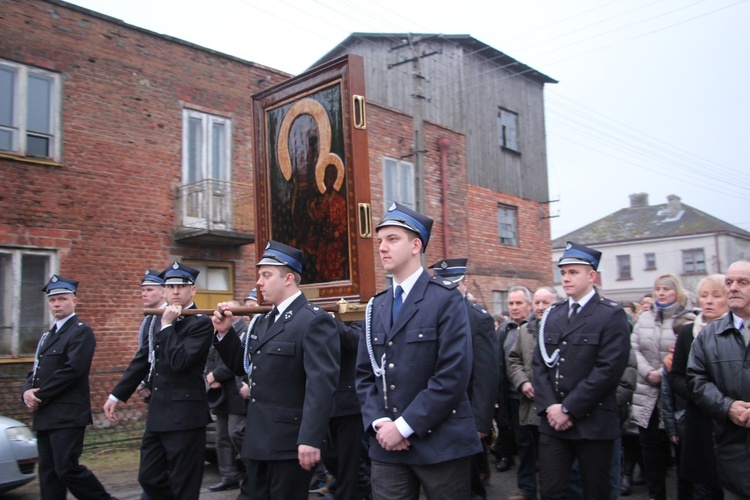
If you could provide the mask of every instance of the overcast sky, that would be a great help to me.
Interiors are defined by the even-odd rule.
[[[73,0],[77,4],[138,26],[294,74],[299,74],[353,32],[467,34],[560,81],[545,89],[549,185],[551,203],[553,239],[628,206],[630,193],[648,192],[651,204],[665,203],[668,194],[676,194],[687,204],[750,231],[750,163],[744,150],[749,144],[750,91],[744,87],[750,79],[750,3],[746,0],[461,0],[381,0],[366,2],[335,0]]]

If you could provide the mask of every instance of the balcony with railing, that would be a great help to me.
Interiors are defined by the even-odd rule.
[[[253,231],[254,197],[251,185],[242,183],[215,179],[206,179],[177,186],[175,200],[176,226],[174,236],[176,241],[213,245],[228,245],[239,246],[253,243],[255,238]]]

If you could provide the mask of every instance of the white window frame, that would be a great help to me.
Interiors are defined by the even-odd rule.
[[[689,275],[704,274],[706,273],[706,265],[705,252],[703,248],[693,248],[691,249],[686,249],[682,250],[682,256],[683,274]],[[690,258],[690,263],[685,258],[689,256]],[[701,268],[699,269],[698,267],[700,262]],[[698,259],[699,254],[702,260]],[[687,268],[690,267],[694,268],[692,270]]]
[[[413,209],[416,209],[416,197],[414,177],[414,165],[409,162],[403,161],[388,157],[383,157],[383,193],[384,207],[385,211],[394,201]],[[389,170],[388,165],[391,164],[395,165],[396,174],[395,185],[395,193],[389,193],[389,181],[390,177],[388,174]],[[409,199],[403,197],[404,192],[408,195]]]
[[[519,134],[519,117],[518,113],[501,107],[498,111],[498,123],[499,145],[505,149],[520,153]]]
[[[200,171],[195,181],[213,178],[225,181],[231,181],[232,165],[232,120],[227,118],[183,107],[183,127],[182,168],[183,182],[188,184],[189,174],[190,141],[189,124],[191,118],[201,120],[201,129],[202,145],[200,153],[199,165]],[[224,157],[224,163],[219,177],[212,177],[213,167],[211,154],[214,149],[213,138],[211,131],[214,124],[222,124],[225,128],[225,143],[221,150]]]
[[[22,258],[26,255],[36,255],[48,258],[48,268],[45,274],[47,278],[58,271],[58,257],[56,252],[36,249],[24,249],[0,247],[0,254],[10,256],[10,271],[5,282],[0,284],[4,289],[3,294],[7,298],[2,305],[4,309],[3,316],[10,319],[10,353],[0,353],[0,358],[34,357],[34,352],[20,352],[20,330],[22,310],[21,298],[22,270]],[[39,318],[45,326],[52,324],[52,317],[45,307],[44,318]],[[39,283],[39,295],[44,294],[41,290],[45,283]],[[40,338],[44,331],[43,327],[38,333]],[[6,335],[5,327],[1,334]],[[4,327],[9,325],[0,325]]]
[[[656,270],[657,266],[656,259],[656,253],[652,252],[648,252],[644,254],[645,265],[644,270]],[[652,260],[653,264],[652,266],[650,262],[649,263],[650,258]]]
[[[629,253],[624,255],[616,255],[617,275],[617,280],[633,280],[632,271],[632,267]]]
[[[232,123],[231,119],[188,108],[183,108],[182,174],[185,191],[182,197],[182,223],[188,227],[196,227],[222,229],[230,229],[232,218],[231,184],[232,170]],[[197,164],[194,178],[191,179],[190,152],[192,148],[190,130],[190,119],[200,120],[200,147],[197,153]],[[215,148],[212,130],[217,123],[224,127],[224,144],[218,145],[218,151],[222,157],[222,165],[215,165],[213,155]]]
[[[14,72],[13,78],[14,90],[12,98],[13,103],[12,124],[0,124],[0,130],[11,132],[11,145],[9,150],[0,150],[0,153],[4,153],[33,158],[48,159],[55,161],[60,161],[61,153],[61,79],[59,74],[5,60],[0,58],[0,68]],[[49,117],[50,115],[49,132],[45,133],[37,131],[28,132],[28,83],[30,75],[51,80]],[[35,155],[28,152],[27,141],[29,134],[47,138],[49,142],[49,154],[45,156]]]
[[[498,211],[498,236],[500,244],[510,246],[519,247],[518,224],[518,208],[515,206],[509,205],[502,203],[498,203],[497,209]],[[508,214],[512,214],[512,223],[508,223]],[[507,236],[511,231],[508,227],[512,227],[512,237]],[[504,213],[506,217],[502,217]]]

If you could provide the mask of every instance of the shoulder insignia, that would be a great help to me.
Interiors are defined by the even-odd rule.
[[[614,308],[618,308],[621,306],[616,302],[606,298],[600,298],[600,303],[608,306]]]
[[[430,283],[436,284],[441,286],[447,289],[453,289],[457,287],[459,283],[456,283],[438,276],[434,276],[430,279]]]
[[[482,314],[489,314],[488,311],[476,303],[472,303],[471,306],[472,308],[476,310]]]
[[[322,308],[317,305],[308,302],[306,305],[306,308],[315,314],[325,313],[325,312]],[[292,317],[293,312],[291,311],[285,311],[284,315],[284,319],[286,320]]]

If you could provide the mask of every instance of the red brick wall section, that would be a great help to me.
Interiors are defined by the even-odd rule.
[[[251,95],[290,76],[284,73],[173,41],[76,8],[42,0],[5,0],[0,11],[0,58],[60,73],[63,84],[63,161],[57,167],[0,157],[0,245],[58,250],[61,274],[81,280],[78,311],[82,319],[93,326],[98,342],[92,373],[92,405],[98,415],[106,395],[134,354],[140,317],[139,278],[146,267],[159,268],[176,259],[231,261],[235,262],[235,288],[241,296],[253,287],[255,247],[206,247],[174,243],[174,191],[182,179],[182,111],[185,106],[231,118],[233,129],[233,180],[253,185]],[[487,304],[493,289],[503,290],[520,283],[533,287],[551,282],[551,251],[546,206],[471,186],[466,183],[465,137],[454,131],[429,123],[425,124],[425,213],[436,221],[424,261],[427,266],[445,257],[443,204],[447,202],[450,257],[469,256],[472,292]],[[412,117],[370,102],[368,117],[370,171],[373,218],[376,224],[383,215],[382,156],[412,161]],[[500,246],[497,231],[497,202],[518,206],[520,247]],[[9,394],[0,396],[0,413],[21,415],[17,384],[30,366],[28,362],[0,370]],[[443,193],[439,139],[449,139],[447,193]],[[386,283],[373,239],[378,289]],[[134,419],[143,411],[135,397],[128,406]]]
[[[135,352],[140,316],[139,278],[147,267],[163,268],[174,259],[235,261],[237,290],[244,294],[253,287],[255,247],[203,247],[174,243],[174,191],[182,179],[182,110],[185,105],[233,119],[233,180],[252,185],[252,124],[250,95],[289,77],[285,73],[195,48],[63,5],[39,0],[3,1],[0,16],[0,58],[60,73],[62,81],[63,152],[61,165],[51,166],[0,157],[0,245],[59,250],[60,273],[81,280],[78,314],[94,328],[98,343],[92,370],[92,406],[98,411],[112,386]],[[10,405],[0,404],[2,414],[12,414],[21,402],[12,395]],[[13,372],[0,368],[2,374]]]

